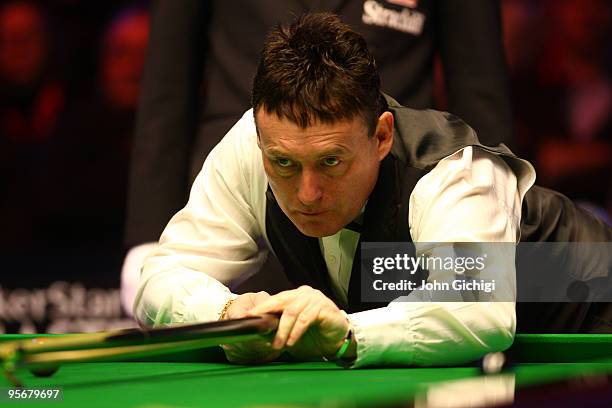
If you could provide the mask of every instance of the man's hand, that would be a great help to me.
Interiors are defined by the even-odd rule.
[[[262,363],[274,360],[281,354],[281,350],[274,349],[269,341],[265,340],[259,340],[227,345],[222,345],[229,362],[240,364],[255,364]],[[268,293],[264,291],[256,293],[248,293],[238,296],[231,304],[226,311],[222,319],[236,319],[251,316],[250,312],[255,306],[264,302],[271,297]]]
[[[349,330],[349,323],[345,316],[335,304],[321,292],[308,286],[302,286],[298,289],[285,291],[270,297],[249,310],[249,315],[257,315],[265,313],[282,313],[276,335],[272,345],[273,349],[281,351],[286,347],[295,356],[299,358],[328,357],[334,356],[343,343]]]

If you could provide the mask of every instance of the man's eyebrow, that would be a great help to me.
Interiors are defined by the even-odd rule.
[[[273,147],[269,148],[265,148],[263,149],[266,155],[269,156],[284,156],[282,157],[288,156],[288,154],[280,150]]]
[[[337,156],[347,154],[348,150],[342,147],[331,147],[333,148],[324,149],[317,153],[319,157]],[[287,157],[291,156],[290,154],[274,147],[264,148],[265,154],[269,156],[273,156],[278,157],[278,156]]]
[[[320,155],[323,156],[335,156],[342,155],[348,153],[348,149],[338,146],[339,147],[334,147],[326,150],[322,150]]]

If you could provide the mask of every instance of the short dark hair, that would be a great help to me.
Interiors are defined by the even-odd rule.
[[[252,105],[255,114],[260,108],[293,122],[303,129],[316,122],[331,123],[361,115],[371,135],[376,127],[378,117],[388,108],[380,90],[380,79],[374,58],[369,51],[365,39],[331,13],[313,13],[303,15],[288,26],[279,26],[268,34],[253,83]]]

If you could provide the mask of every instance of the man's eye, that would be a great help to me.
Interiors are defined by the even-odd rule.
[[[289,167],[293,165],[293,163],[290,159],[282,158],[277,158],[276,161],[277,165],[281,167]]]
[[[334,157],[329,157],[324,159],[324,164],[331,167],[336,166],[340,163],[340,159],[339,161],[338,158]]]

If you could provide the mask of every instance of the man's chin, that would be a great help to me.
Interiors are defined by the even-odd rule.
[[[306,223],[302,222],[298,223],[292,220],[294,224],[298,229],[301,233],[309,237],[315,238],[319,238],[333,235],[337,233],[342,227],[337,227],[328,223],[323,222],[310,222]]]

